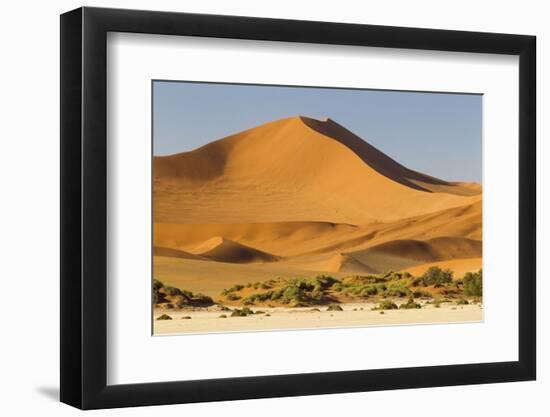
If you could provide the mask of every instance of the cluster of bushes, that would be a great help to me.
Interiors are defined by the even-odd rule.
[[[246,284],[246,288],[252,288],[256,290],[259,289],[267,289],[272,288],[273,282],[257,282],[253,283],[248,283]]]
[[[408,299],[407,303],[404,303],[399,306],[399,309],[420,309],[422,306],[418,303],[416,303],[412,297]]]
[[[407,273],[391,273],[391,275],[384,277],[367,276],[362,279],[356,276],[349,280],[340,283],[335,286],[335,290],[345,295],[366,298],[373,296],[389,297],[424,296],[431,296],[426,292],[414,292],[408,287],[411,285],[410,281],[413,277]]]
[[[376,306],[371,309],[374,310],[387,310],[398,309],[398,306],[393,301],[389,300],[383,300]]]
[[[222,291],[222,295],[226,296],[231,293],[237,292],[245,288],[245,286],[240,284],[236,284],[229,288]]]
[[[478,272],[474,273],[470,272],[466,273],[462,281],[463,287],[463,291],[466,296],[482,296],[482,271],[481,268]]]
[[[449,269],[444,270],[436,266],[429,268],[420,278],[422,283],[426,286],[430,285],[437,286],[441,286],[448,283],[451,283],[453,279],[453,272]]]
[[[179,289],[178,287],[166,286],[160,281],[155,279],[153,282],[153,304],[164,304],[169,307],[181,308],[187,306],[195,306],[204,307],[213,305],[214,303],[211,297],[199,293],[195,294],[191,291]]]
[[[241,309],[236,309],[232,310],[231,315],[231,317],[245,317],[249,315],[260,314],[265,314],[265,312],[260,310],[255,311],[255,312],[248,307],[244,307]]]
[[[245,296],[242,300],[243,305],[251,305],[271,301],[294,306],[305,306],[315,304],[322,304],[332,300],[327,296],[326,291],[339,281],[334,278],[324,275],[320,275],[312,279],[294,279],[287,281],[279,288],[269,290],[265,292],[252,294]],[[234,293],[241,290],[245,287],[241,285],[237,285],[225,290],[221,293],[229,300],[237,300],[241,298]],[[255,288],[255,284],[251,284],[251,288],[264,289],[272,288],[273,282],[267,283],[259,283]]]
[[[352,275],[339,279],[326,275],[320,275],[312,279],[299,278],[286,280],[280,278],[263,282],[249,283],[245,285],[237,284],[221,292],[230,301],[242,300],[243,305],[252,305],[271,302],[289,305],[296,307],[331,303],[336,301],[342,296],[353,298],[367,298],[371,297],[384,298],[432,298],[436,294],[452,298],[459,296],[481,296],[482,278],[482,271],[466,274],[463,280],[453,280],[453,272],[448,269],[442,269],[438,267],[432,267],[420,276],[416,277],[407,272],[389,272],[384,274]],[[402,308],[419,308],[414,304],[406,303],[407,307]],[[441,288],[437,291],[427,290],[422,287]],[[253,293],[245,288],[259,291]]]

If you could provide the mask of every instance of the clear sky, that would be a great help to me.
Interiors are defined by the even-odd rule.
[[[153,142],[155,155],[166,155],[195,149],[207,143],[272,120],[299,115],[322,119],[329,117],[353,132],[380,150],[407,167],[442,179],[481,182],[482,170],[482,95],[427,93],[389,91],[225,84],[155,81],[153,85]]]

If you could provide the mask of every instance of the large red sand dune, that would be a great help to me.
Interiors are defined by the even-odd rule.
[[[215,270],[217,275],[224,264],[264,264],[262,275],[268,274],[267,267],[290,275],[292,270],[363,273],[422,268],[444,262],[453,262],[462,269],[476,267],[481,261],[482,217],[481,186],[475,183],[449,182],[406,168],[333,120],[320,121],[305,117],[293,117],[268,123],[210,143],[194,151],[154,158],[154,255],[162,258],[163,270],[169,270],[170,259],[178,259],[178,269],[187,271],[200,266],[202,277],[209,275],[203,261],[219,263]]]

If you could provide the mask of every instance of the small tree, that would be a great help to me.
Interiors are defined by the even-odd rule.
[[[481,268],[478,272],[474,273],[469,272],[464,275],[463,282],[463,290],[465,295],[470,296],[482,296],[482,271]]]
[[[453,277],[453,272],[449,269],[443,270],[437,266],[433,266],[428,269],[422,276],[423,281],[428,285],[442,285],[451,282]]]

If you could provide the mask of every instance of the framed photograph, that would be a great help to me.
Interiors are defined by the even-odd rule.
[[[534,380],[536,375],[535,37],[529,36],[303,21],[95,8],[81,8],[61,15],[61,401],[85,409]]]

